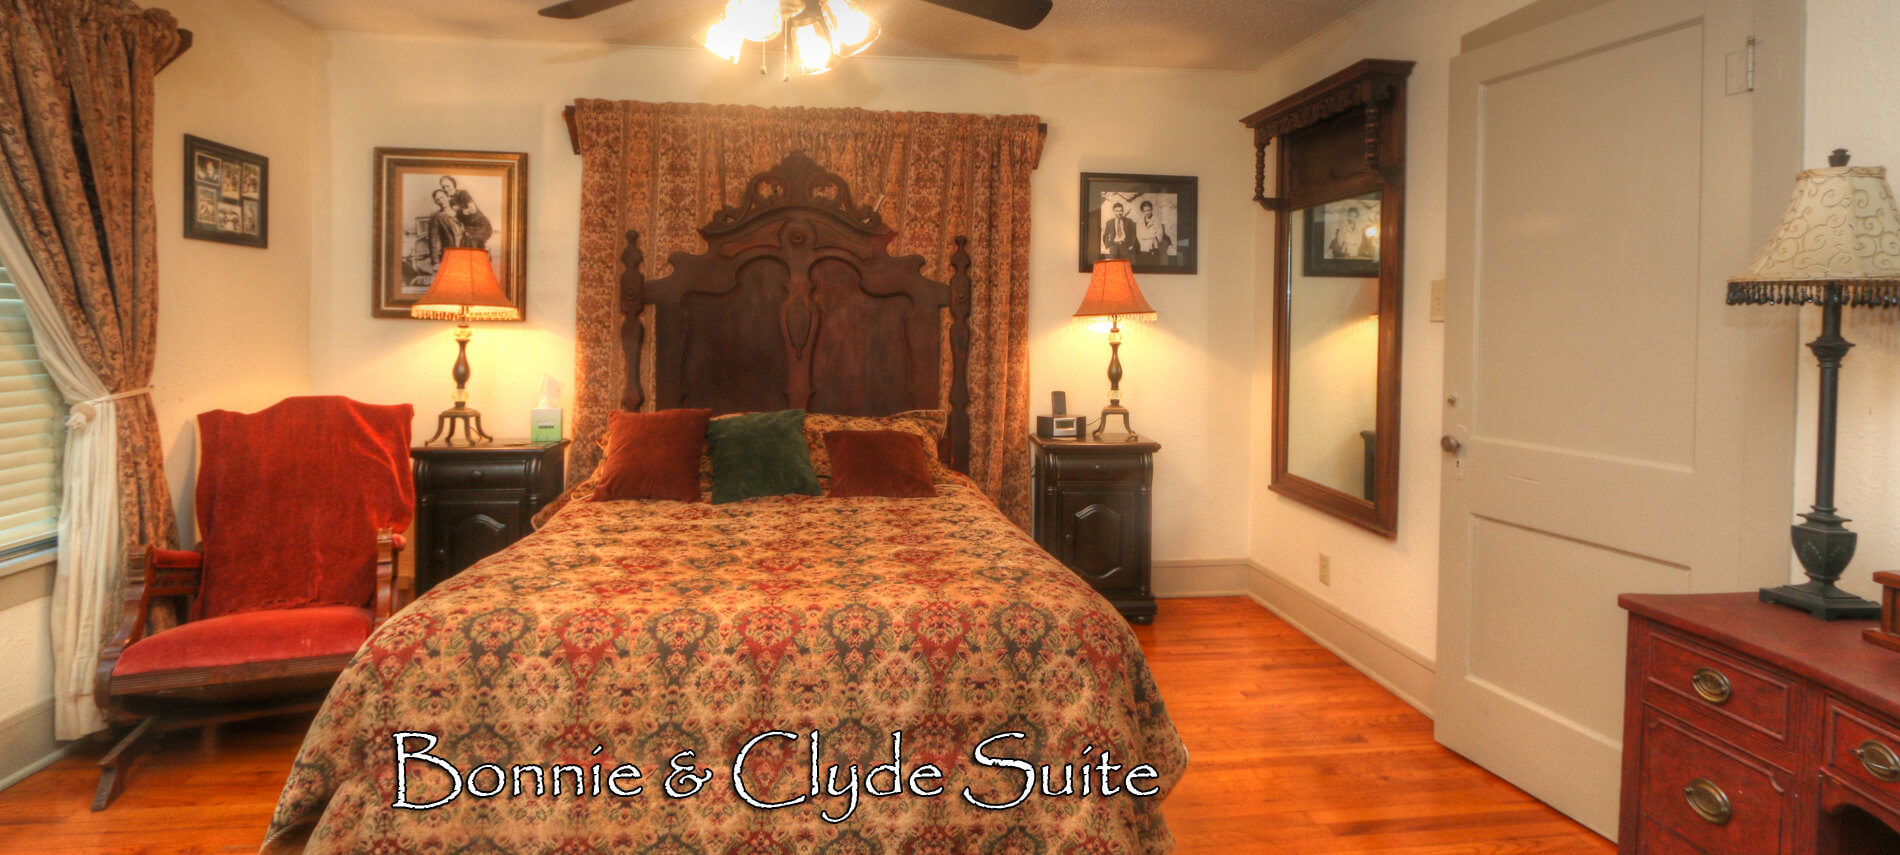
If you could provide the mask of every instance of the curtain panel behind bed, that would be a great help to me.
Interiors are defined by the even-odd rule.
[[[699,231],[720,209],[741,198],[748,180],[799,150],[848,182],[860,203],[875,205],[898,234],[891,254],[924,256],[926,276],[947,281],[954,237],[969,236],[973,286],[969,359],[972,428],[970,476],[1020,527],[1029,524],[1028,461],[1023,430],[1028,414],[1027,336],[1031,174],[1040,159],[1042,138],[1035,115],[1004,116],[592,100],[576,101],[576,123],[583,164],[577,323],[575,444],[569,483],[585,479],[599,461],[598,437],[604,434],[625,383],[619,337],[618,280],[626,230],[639,231],[646,276],[653,280],[671,274],[670,254],[705,250]],[[651,348],[643,373],[647,389],[652,389]]]

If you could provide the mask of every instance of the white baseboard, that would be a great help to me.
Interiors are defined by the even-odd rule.
[[[61,745],[54,740],[54,708],[52,699],[48,698],[33,706],[0,719],[0,791],[5,789],[39,771],[64,756],[76,742]]]
[[[1230,558],[1226,559],[1157,559],[1152,561],[1151,585],[1155,598],[1238,596],[1246,595],[1248,588],[1248,563],[1246,559]]]
[[[1433,714],[1432,703],[1435,679],[1435,662],[1417,651],[1314,596],[1259,563],[1249,562],[1248,596],[1430,718]]]

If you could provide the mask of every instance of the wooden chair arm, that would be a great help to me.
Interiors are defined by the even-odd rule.
[[[164,550],[148,545],[127,550],[124,561],[127,582],[123,593],[120,626],[100,654],[95,677],[95,701],[110,713],[110,679],[117,662],[127,647],[144,637],[151,623],[150,616],[154,600],[171,599],[189,602],[199,595],[202,584],[202,557],[200,553],[176,550]],[[175,615],[182,618],[186,610],[174,603]]]
[[[378,627],[406,605],[413,597],[414,586],[413,569],[404,566],[400,559],[401,553],[406,545],[406,538],[385,527],[377,532],[376,595],[373,626]]]

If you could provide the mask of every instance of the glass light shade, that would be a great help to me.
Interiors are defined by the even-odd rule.
[[[855,55],[869,46],[881,33],[875,21],[856,7],[848,0],[826,0],[824,7],[828,20],[833,52],[840,57]]]
[[[830,70],[833,57],[832,46],[816,22],[808,21],[795,25],[792,35],[792,52],[797,71],[805,75],[816,75]]]
[[[783,25],[779,0],[729,0],[725,12],[725,21],[734,27],[738,35],[745,40],[760,42],[770,41],[780,35]]]
[[[735,64],[739,62],[745,42],[737,27],[728,19],[722,17],[707,30],[701,41],[706,48],[720,58]]]

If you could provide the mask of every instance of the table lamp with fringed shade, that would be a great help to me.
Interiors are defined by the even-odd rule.
[[[521,319],[519,310],[506,295],[497,280],[487,250],[472,248],[450,248],[445,250],[430,288],[410,310],[411,317],[454,321],[458,324],[455,334],[459,354],[451,373],[457,384],[452,407],[439,413],[437,430],[426,444],[432,444],[439,439],[452,445],[455,424],[461,423],[465,441],[471,444],[493,440],[483,431],[480,412],[467,406],[466,384],[471,375],[465,349],[472,336],[470,321],[512,321]]]
[[[1852,344],[1841,336],[1842,308],[1890,308],[1900,305],[1900,216],[1881,167],[1849,167],[1847,151],[1836,149],[1827,167],[1799,173],[1793,199],[1775,232],[1741,274],[1729,280],[1729,304],[1821,305],[1822,333],[1808,345],[1820,363],[1820,382],[1814,505],[1792,529],[1792,546],[1810,581],[1760,590],[1761,600],[1804,610],[1819,619],[1879,617],[1881,607],[1835,586],[1854,554],[1857,538],[1833,504],[1839,369]]]
[[[1119,357],[1121,338],[1120,323],[1125,320],[1154,321],[1158,315],[1145,299],[1134,279],[1131,262],[1126,259],[1104,259],[1094,264],[1090,285],[1081,305],[1073,315],[1079,319],[1105,317],[1109,319],[1109,340],[1112,355],[1107,374],[1110,381],[1109,402],[1103,409],[1101,422],[1092,434],[1092,439],[1101,440],[1110,417],[1117,414],[1121,417],[1127,441],[1138,441],[1139,437],[1130,426],[1128,410],[1121,405],[1119,382],[1123,373]]]

